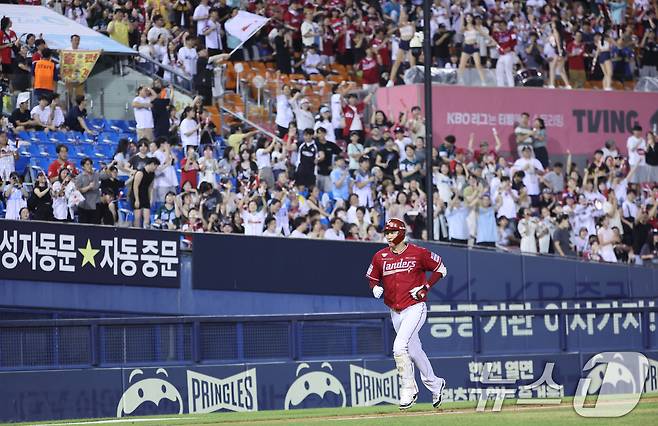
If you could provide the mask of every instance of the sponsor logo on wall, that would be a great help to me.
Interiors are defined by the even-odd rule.
[[[322,371],[315,371],[309,372],[300,376],[300,373],[311,366],[305,362],[298,365],[296,373],[297,379],[291,384],[285,397],[284,406],[285,410],[301,407],[313,397],[324,400],[325,396],[334,397],[337,401],[341,401],[338,406],[342,407],[346,407],[346,394],[343,386],[340,381],[332,374],[333,368],[329,362],[322,362],[321,367]]]
[[[131,372],[129,378],[129,383],[132,383],[124,392],[117,406],[117,417],[122,417],[134,414],[138,414],[142,413],[141,408],[148,409],[152,412],[155,410],[158,414],[162,414],[162,410],[168,410],[168,414],[174,413],[179,414],[183,414],[183,401],[179,392],[174,385],[168,381],[168,372],[164,369],[158,368],[155,373],[157,377],[139,379],[145,374],[141,369],[136,369]],[[162,401],[168,401],[172,403],[166,408],[160,408]]]
[[[193,371],[187,369],[188,413],[208,413],[223,409],[234,411],[258,411],[257,391],[256,368],[248,370],[223,379],[213,377]]]
[[[370,406],[382,403],[398,404],[399,398],[399,392],[400,386],[398,372],[394,369],[381,373],[351,364],[350,365],[351,406]]]
[[[583,371],[590,371],[585,378],[579,380],[576,392],[573,401],[573,405],[576,412],[583,417],[620,417],[632,411],[638,403],[643,390],[646,386],[646,382],[651,366],[648,359],[643,354],[635,352],[602,352],[591,357],[583,367]],[[589,394],[594,394],[598,396],[594,407],[584,407],[585,398]],[[618,397],[623,394],[624,400]]]

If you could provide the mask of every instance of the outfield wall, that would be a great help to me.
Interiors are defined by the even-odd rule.
[[[179,233],[78,225],[0,221],[0,306],[169,315],[278,314],[358,311],[386,311],[381,301],[372,299],[364,274],[372,256],[383,245],[373,243],[283,239],[211,234],[194,234],[191,252],[181,251],[175,243],[185,236]],[[530,307],[544,307],[548,303],[567,304],[614,303],[658,300],[658,268],[583,262],[575,259],[505,253],[492,250],[463,248],[439,243],[425,243],[426,247],[441,255],[449,271],[448,276],[431,290],[429,303],[452,306],[474,304],[478,306],[514,303],[526,304]]]
[[[130,415],[200,414],[221,411],[252,411],[331,407],[354,407],[381,404],[398,404],[399,380],[393,362],[389,360],[329,360],[313,362],[293,362],[261,364],[178,366],[165,366],[157,368],[126,368],[64,371],[0,372],[0,421],[34,421],[106,417],[124,417]],[[637,373],[632,363],[619,377],[608,376],[599,368],[583,372],[582,367],[595,353],[567,353],[558,355],[540,355],[457,357],[431,358],[435,372],[447,379],[445,402],[477,400],[485,389],[495,387],[507,389],[506,398],[557,400],[566,395],[573,395],[579,380],[583,377],[591,377],[590,388],[597,393],[602,387],[622,393],[639,389],[627,380]],[[655,392],[658,363],[658,352],[645,352],[648,361],[645,384],[639,386],[646,392]],[[552,380],[562,388],[551,387],[545,381],[521,390],[522,385],[531,385],[542,376],[548,362],[553,363]],[[511,379],[508,384],[482,384],[482,373],[485,363],[490,363],[490,380]],[[431,395],[419,380],[419,402],[431,402]]]

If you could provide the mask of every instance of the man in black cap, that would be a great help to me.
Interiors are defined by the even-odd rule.
[[[96,211],[97,216],[100,220],[100,225],[114,225],[117,220],[117,214],[116,207],[113,203],[115,196],[113,190],[109,188],[106,188],[102,190],[101,196],[97,204]]]

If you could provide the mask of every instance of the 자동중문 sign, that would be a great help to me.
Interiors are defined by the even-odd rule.
[[[179,259],[179,234],[167,232],[94,226],[68,225],[39,222],[8,221],[0,221],[0,267],[3,279],[39,281],[61,281],[79,283],[116,284],[153,287],[179,287],[180,282]]]

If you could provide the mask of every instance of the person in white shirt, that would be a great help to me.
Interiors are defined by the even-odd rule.
[[[505,217],[509,220],[514,220],[517,215],[517,206],[518,194],[516,190],[512,189],[510,180],[508,176],[503,176],[493,198],[497,207],[496,216],[499,217]]]
[[[32,109],[30,113],[32,120],[34,120],[36,125],[44,128],[45,131],[52,130],[56,129],[52,126],[51,117],[51,109],[49,105],[50,101],[48,95],[43,95],[39,97],[39,103]]]
[[[195,8],[192,18],[192,20],[196,22],[197,28],[197,36],[204,36],[204,29],[207,25],[210,13],[210,8],[208,5],[208,0],[201,0],[200,4]]]
[[[241,215],[244,222],[245,235],[252,235],[257,236],[262,235],[264,229],[264,225],[266,217],[266,212],[264,208],[259,209],[256,201],[253,199],[249,201],[247,210],[242,211]]]
[[[538,196],[540,193],[538,174],[543,174],[544,169],[540,161],[532,157],[532,148],[525,146],[522,149],[522,158],[517,159],[511,170],[512,175],[518,171],[523,171],[524,173],[523,182],[527,189],[530,196]]]
[[[407,159],[406,152],[406,147],[413,144],[411,138],[405,136],[405,129],[401,127],[396,127],[394,131],[395,138],[394,141],[397,146],[400,157],[400,161]]]
[[[336,143],[336,137],[334,129],[331,118],[331,113],[330,109],[326,106],[322,106],[320,109],[320,120],[316,121],[314,127],[315,132],[320,126],[326,130],[326,139],[331,142]]]
[[[258,169],[259,180],[266,183],[268,189],[274,188],[274,176],[272,167],[271,154],[275,146],[274,141],[268,141],[266,137],[262,137],[257,140],[256,158],[256,162]]]
[[[152,141],[154,137],[153,133],[154,127],[154,122],[152,112],[152,101],[158,96],[150,87],[142,86],[138,89],[138,96],[133,99],[132,106],[134,109],[134,113],[136,124],[137,136],[138,140],[144,138]]]
[[[331,227],[325,231],[324,235],[324,239],[329,240],[345,240],[345,236],[342,230],[343,225],[343,221],[339,217],[335,217],[330,221]]]
[[[316,51],[315,47],[311,46],[303,56],[303,60],[302,69],[305,74],[309,75],[316,74],[320,74],[320,69],[324,68],[321,57]]]
[[[165,38],[166,42],[164,43],[167,44],[171,38],[171,34],[165,26],[164,19],[161,15],[157,14],[152,17],[153,25],[150,29],[147,34],[147,38],[150,44],[154,44],[158,41],[161,35]]]
[[[344,118],[343,114],[342,103],[342,95],[339,93],[333,93],[330,100],[331,114],[331,122],[334,129],[334,135],[335,139],[343,139]],[[339,89],[343,87],[343,82],[338,87]]]
[[[166,194],[170,192],[176,193],[178,185],[178,180],[174,166],[176,159],[171,150],[171,147],[168,140],[164,138],[161,140],[155,141],[159,149],[152,155],[160,161],[160,165],[156,168],[153,188],[154,186],[154,195],[151,203],[164,203]]]
[[[189,36],[185,39],[184,46],[179,49],[177,56],[178,60],[182,65],[183,69],[188,76],[194,77],[197,73],[197,63],[198,55],[195,47],[197,39],[193,36]]]
[[[646,142],[642,135],[642,127],[636,124],[632,129],[632,134],[627,140],[628,162],[631,167],[637,165],[645,165],[645,160]]]
[[[301,92],[298,92],[293,98],[291,103],[292,109],[294,113],[296,118],[296,122],[298,131],[301,138],[304,130],[309,129],[314,130],[315,120],[314,114],[310,110],[310,100],[307,98],[303,98],[299,101],[299,97],[301,97]]]
[[[276,98],[276,114],[275,121],[278,130],[277,135],[282,138],[288,133],[288,128],[294,117],[290,99],[291,91],[290,85],[284,84],[281,89]]]
[[[315,43],[315,39],[318,34],[316,30],[316,25],[313,21],[313,15],[310,11],[305,14],[305,18],[301,25],[301,29],[302,43],[304,47],[312,47]]]
[[[295,229],[290,233],[289,238],[303,238],[305,239],[309,237],[306,233],[308,230],[309,223],[306,217],[301,216],[294,219],[294,225]]]
[[[614,230],[610,226],[610,217],[606,215],[601,218],[601,225],[598,230],[597,234],[599,242],[600,251],[599,253],[603,261],[612,263],[616,263],[618,260],[614,251],[614,244],[619,242]]]
[[[220,54],[223,49],[223,45],[221,37],[222,29],[222,25],[219,19],[219,13],[217,9],[211,9],[210,14],[210,19],[207,21],[206,26],[203,30],[203,34],[205,37],[205,45],[208,51],[208,55],[211,57],[215,55]]]
[[[200,125],[196,122],[195,117],[196,113],[193,107],[187,106],[181,115],[183,118],[180,124],[179,129],[180,140],[185,152],[187,146],[199,146],[199,133]]]
[[[73,4],[68,7],[66,11],[66,16],[70,19],[75,21],[79,24],[88,27],[87,19],[88,15],[86,9],[81,6],[81,0],[73,0]]]
[[[277,230],[277,225],[276,218],[272,216],[268,216],[265,222],[265,229],[262,234],[262,236],[269,237],[280,237],[284,236]]]
[[[65,117],[61,107],[58,104],[59,98],[59,94],[55,93],[52,98],[50,105],[50,111],[51,117],[50,121],[52,126],[56,129],[60,129],[64,125]]]
[[[631,229],[637,216],[638,211],[638,207],[636,203],[636,192],[633,190],[628,190],[626,197],[622,204],[622,217],[628,220],[628,224]]]

